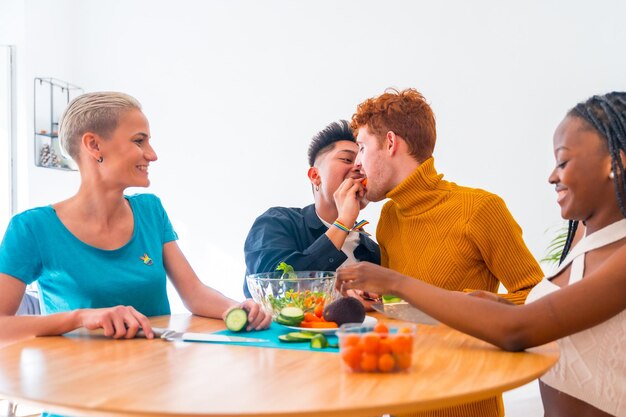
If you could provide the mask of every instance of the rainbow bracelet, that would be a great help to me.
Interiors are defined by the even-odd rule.
[[[338,221],[335,221],[332,225],[347,233],[348,233],[352,230],[346,226],[342,223]]]
[[[369,223],[367,220],[362,220],[360,221],[355,223],[354,227],[350,229],[345,225],[339,221],[335,221],[332,225],[347,233],[354,231],[364,234],[368,236],[371,236],[371,234],[367,232],[362,228]]]

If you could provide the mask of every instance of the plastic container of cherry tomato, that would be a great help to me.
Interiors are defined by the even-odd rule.
[[[341,360],[346,370],[352,372],[378,372],[385,373],[410,371],[412,367],[416,332],[416,326],[412,324],[401,324],[379,323],[374,326],[364,326],[357,324],[343,324],[337,332]]]

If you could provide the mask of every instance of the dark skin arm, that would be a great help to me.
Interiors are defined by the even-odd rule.
[[[465,294],[442,289],[382,267],[365,262],[343,268],[338,271],[337,287],[344,291],[357,288],[373,292],[396,295],[440,321],[456,329],[491,343],[505,350],[518,351],[550,342],[600,324],[626,309],[626,276],[623,272],[626,267],[626,245],[617,250],[596,270],[577,283],[550,294],[532,303],[520,306],[509,305],[478,297],[469,297]],[[448,307],[454,305],[454,310]]]

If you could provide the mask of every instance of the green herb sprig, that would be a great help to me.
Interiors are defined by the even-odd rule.
[[[290,279],[297,278],[297,274],[295,273],[294,268],[290,265],[284,262],[280,262],[278,266],[276,267],[276,271],[281,271],[283,272],[281,278],[284,279]]]

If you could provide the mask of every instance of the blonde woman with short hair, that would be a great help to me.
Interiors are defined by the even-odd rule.
[[[147,316],[171,314],[166,291],[166,278],[170,279],[188,309],[196,315],[215,318],[224,317],[229,309],[240,306],[248,311],[248,330],[268,328],[272,317],[250,299],[239,303],[202,284],[176,242],[178,238],[158,197],[151,194],[124,195],[127,187],[149,187],[149,166],[158,159],[151,142],[150,127],[138,101],[129,95],[115,92],[98,92],[80,95],[68,105],[60,123],[60,138],[63,149],[78,164],[81,180],[78,192],[69,199],[48,206],[31,209],[14,216],[8,227],[0,248],[0,341],[32,336],[59,335],[80,327],[91,329],[103,328],[105,335],[115,338],[133,338],[141,328],[150,339],[153,333]],[[39,286],[43,315],[14,317],[27,286],[36,280]]]

